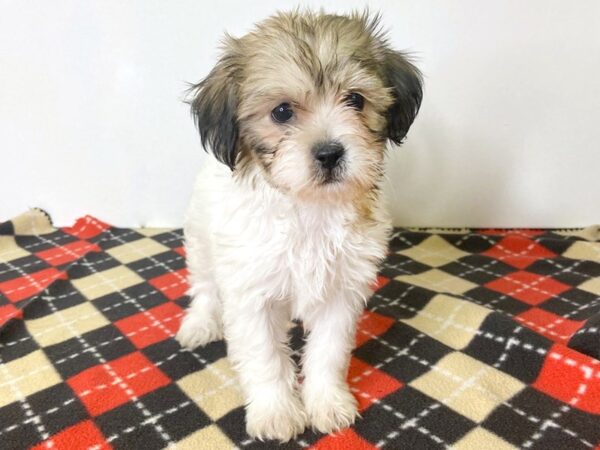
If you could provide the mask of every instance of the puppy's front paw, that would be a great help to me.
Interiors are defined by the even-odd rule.
[[[260,440],[269,439],[278,440],[282,442],[286,442],[300,434],[304,431],[306,424],[306,417],[300,400],[294,395],[289,394],[276,397],[267,395],[263,397],[250,402],[246,409],[246,429],[248,434],[252,437]]]
[[[179,330],[176,336],[176,340],[184,347],[190,350],[203,346],[211,342],[223,339],[223,335],[222,326],[219,321],[210,315],[199,316],[198,314],[191,313],[187,313],[183,319]]]
[[[338,385],[323,386],[320,388],[312,387],[305,384],[303,387],[303,399],[308,418],[312,427],[322,433],[331,433],[347,427],[353,424],[357,415],[357,402],[346,384]]]

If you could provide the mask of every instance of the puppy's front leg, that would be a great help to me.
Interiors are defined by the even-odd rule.
[[[303,366],[304,381],[302,387],[302,396],[309,421],[313,428],[323,433],[329,433],[351,425],[354,421],[357,414],[357,402],[350,391],[346,380],[351,353],[355,343],[356,322],[364,304],[360,301],[349,302],[342,298],[335,298],[316,309],[309,318],[304,320],[304,325],[309,331],[304,353]]]
[[[280,303],[265,303],[263,299],[249,298],[247,294],[238,295],[226,294],[224,315],[225,335],[228,347],[228,355],[238,373],[246,402],[246,428],[249,435],[261,439],[277,439],[281,441],[287,441],[303,431],[306,421],[304,412],[296,391],[297,383],[295,366],[291,358],[287,334],[288,319],[285,306]]]

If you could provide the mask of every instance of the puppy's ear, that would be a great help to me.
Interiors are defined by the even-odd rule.
[[[233,170],[235,165],[238,149],[238,138],[239,134],[237,118],[238,97],[237,92],[237,79],[239,68],[238,59],[235,54],[232,45],[233,38],[226,42],[224,53],[216,65],[205,79],[190,88],[191,102],[191,112],[201,137],[201,143],[206,151],[209,146],[216,158]]]
[[[387,114],[388,118],[387,137],[396,144],[400,144],[406,135],[416,116],[420,107],[423,93],[422,84],[422,76],[419,70],[412,64],[407,59],[402,53],[390,50],[387,50],[384,56],[382,67],[383,78],[388,88],[390,88],[394,97],[394,102],[388,110]]]

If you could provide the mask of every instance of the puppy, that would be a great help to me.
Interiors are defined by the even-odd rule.
[[[184,226],[191,301],[176,339],[189,350],[225,337],[229,358],[238,374],[246,405],[247,433],[254,438],[287,441],[303,431],[307,424],[325,434],[353,424],[358,406],[345,380],[355,339],[357,321],[372,290],[380,262],[385,256],[391,225],[383,204],[381,189],[386,142],[401,143],[419,110],[422,96],[421,73],[400,53],[391,49],[379,29],[378,17],[357,13],[347,16],[298,11],[278,14],[258,24],[252,32],[239,39],[226,36],[222,56],[208,76],[192,88],[191,108],[204,146],[213,150],[197,180]],[[288,345],[289,319],[300,319],[307,335],[301,365],[301,384]]]

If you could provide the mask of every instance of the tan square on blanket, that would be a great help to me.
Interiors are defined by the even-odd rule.
[[[446,295],[437,295],[414,317],[403,322],[455,349],[462,349],[468,345],[487,316],[492,311],[481,306]]]
[[[19,359],[1,365],[0,369],[0,373],[4,375],[0,384],[0,408],[13,402],[18,401],[32,394],[59,383],[63,380],[54,368],[52,364],[47,358],[42,350],[37,350]]]
[[[513,396],[525,387],[522,382],[498,370],[460,352],[453,352],[443,358],[434,365],[430,371],[413,381],[410,385],[454,410],[476,422],[483,421],[491,411],[499,405]]]

